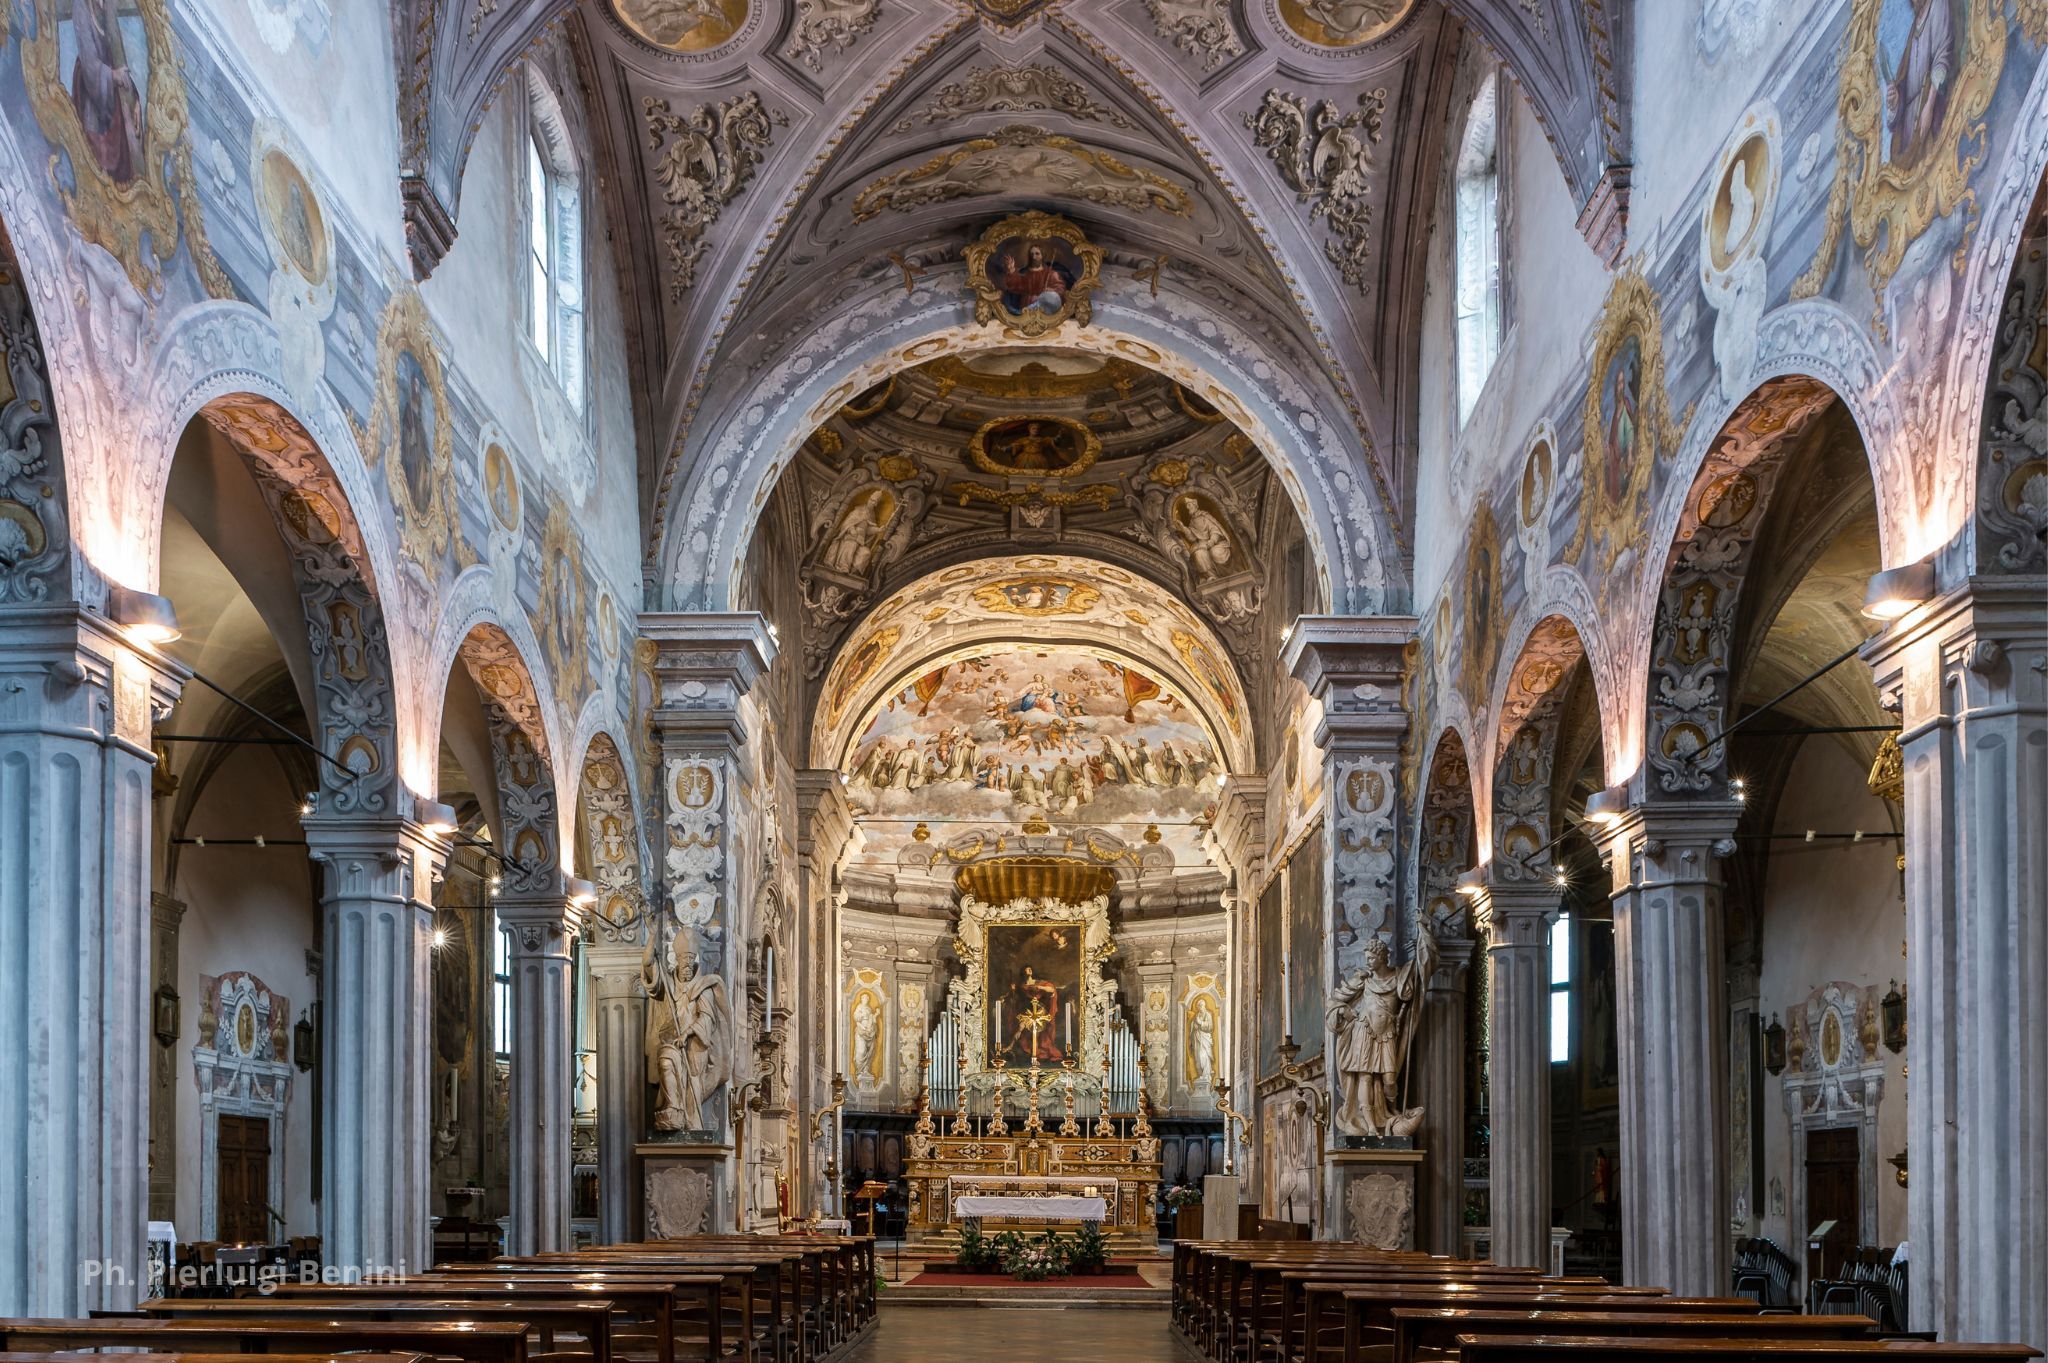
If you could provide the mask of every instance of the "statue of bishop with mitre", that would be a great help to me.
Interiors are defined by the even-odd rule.
[[[1438,947],[1426,924],[1419,929],[1413,959],[1397,968],[1391,964],[1391,948],[1377,936],[1366,945],[1366,967],[1342,983],[1330,998],[1331,1025],[1334,1037],[1333,1060],[1339,1087],[1335,1125],[1348,1134],[1378,1138],[1411,1136],[1422,1122],[1424,1107],[1401,1108],[1401,1078],[1422,1010],[1422,998],[1437,959]]]

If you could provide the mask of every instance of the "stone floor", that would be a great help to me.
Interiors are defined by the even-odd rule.
[[[849,1354],[842,1363],[962,1363],[966,1360],[1029,1363],[1193,1363],[1201,1357],[1172,1337],[1167,1310],[1148,1311],[1077,1307],[1057,1310],[1018,1308],[927,1308],[891,1310],[884,1306],[875,1333]]]

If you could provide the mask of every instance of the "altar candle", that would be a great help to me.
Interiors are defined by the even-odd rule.
[[[765,997],[764,1030],[773,1031],[775,993],[774,988],[774,971],[775,955],[773,945],[766,947],[764,993]]]
[[[1003,1030],[1003,1004],[1002,1000],[997,1000],[994,1007],[994,1030],[998,1046],[1002,1046]]]
[[[1069,1002],[1063,1006],[1064,1020],[1064,1044],[1067,1049],[1071,1050],[1073,1043],[1073,1004]]]

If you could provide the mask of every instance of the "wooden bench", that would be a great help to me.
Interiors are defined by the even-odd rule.
[[[136,1315],[67,1319],[0,1318],[0,1350],[40,1354],[111,1347],[170,1352],[306,1354],[309,1343],[335,1353],[358,1351],[415,1353],[476,1363],[527,1363],[526,1328],[518,1322],[350,1322],[343,1326],[326,1321],[246,1318],[168,1319]]]
[[[1757,1313],[1756,1303],[1744,1298],[1672,1298],[1658,1289],[1622,1289],[1554,1283],[1539,1279],[1515,1286],[1494,1283],[1362,1284],[1355,1281],[1308,1282],[1302,1284],[1301,1358],[1317,1363],[1332,1329],[1341,1340],[1339,1357],[1359,1363],[1369,1329],[1391,1345],[1391,1310],[1401,1307],[1463,1307],[1469,1309],[1598,1309],[1611,1312],[1674,1311],[1717,1314]],[[1330,1313],[1336,1317],[1333,1327],[1323,1324]]]
[[[557,1336],[566,1334],[581,1338],[586,1349],[570,1351],[595,1363],[612,1363],[610,1327],[615,1304],[609,1299],[576,1300],[534,1292],[488,1298],[419,1297],[371,1295],[275,1299],[264,1295],[214,1299],[153,1299],[140,1304],[143,1314],[170,1320],[262,1319],[325,1322],[344,1329],[363,1322],[409,1322],[448,1323],[482,1321],[519,1323],[538,1338],[538,1349],[529,1344],[528,1357],[557,1356]]]
[[[1511,1336],[1472,1334],[1457,1336],[1460,1363],[1612,1363],[1699,1363],[1703,1360],[1743,1360],[1747,1363],[1860,1363],[1864,1360],[1912,1360],[1916,1363],[2013,1363],[2041,1356],[2039,1350],[2024,1345],[1949,1343],[1888,1339],[1853,1339],[1841,1340],[1633,1337],[1582,1335]]]
[[[1495,1338],[1530,1335],[1654,1336],[1670,1338],[1845,1339],[1873,1337],[1878,1323],[1872,1318],[1846,1315],[1825,1317],[1697,1313],[1584,1311],[1572,1309],[1476,1310],[1457,1308],[1397,1308],[1392,1311],[1392,1363],[1414,1363],[1422,1352],[1455,1352],[1460,1334],[1483,1334]]]

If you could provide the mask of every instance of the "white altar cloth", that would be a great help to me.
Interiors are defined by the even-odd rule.
[[[1107,1201],[1100,1196],[1006,1196],[964,1195],[954,1198],[953,1213],[962,1218],[995,1217],[1011,1217],[1037,1220],[1098,1222],[1106,1219]]]

